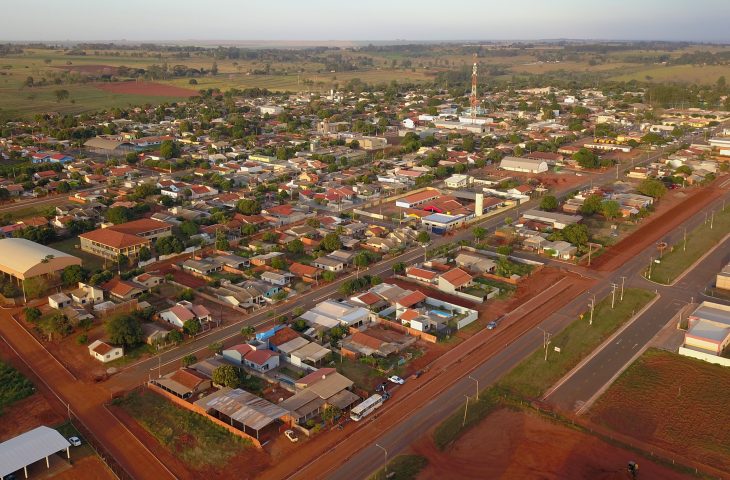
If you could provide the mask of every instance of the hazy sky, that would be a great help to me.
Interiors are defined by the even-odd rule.
[[[82,0],[1,0],[2,20],[0,24],[0,40],[360,40],[428,40],[553,39],[558,38],[691,40],[730,42],[730,0],[389,0],[132,0],[116,1]]]

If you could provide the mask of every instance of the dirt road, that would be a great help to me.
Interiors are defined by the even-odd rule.
[[[67,370],[13,318],[10,310],[0,310],[0,334],[25,362],[36,377],[51,391],[56,395],[61,403],[69,404],[72,412],[86,429],[92,431],[98,442],[102,444],[130,476],[135,479],[153,479],[158,480],[175,478],[167,468],[153,455],[115,418],[104,407],[104,403],[109,400],[108,392],[99,386],[80,382]]]

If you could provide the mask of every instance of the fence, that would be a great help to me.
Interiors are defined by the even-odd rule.
[[[720,365],[730,367],[730,358],[726,358],[702,352],[684,347],[679,347],[678,353],[681,355],[705,361],[711,363]]]
[[[86,428],[82,422],[73,415],[72,414],[70,422],[72,426],[76,429],[91,447],[97,455],[111,471],[118,480],[134,480],[133,478],[116,460],[102,445],[96,438],[91,431]]]

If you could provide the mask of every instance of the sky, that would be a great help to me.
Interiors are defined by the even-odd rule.
[[[514,40],[555,39],[642,40],[676,40],[730,43],[730,0],[381,0],[131,0],[107,2],[96,0],[1,0],[3,20],[0,24],[0,40],[7,41],[180,41],[233,41],[237,40],[288,41],[361,41]]]

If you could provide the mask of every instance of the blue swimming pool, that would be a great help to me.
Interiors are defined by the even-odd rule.
[[[431,313],[440,317],[445,318],[450,318],[454,316],[449,312],[440,310],[433,309],[435,310],[431,310]]]

